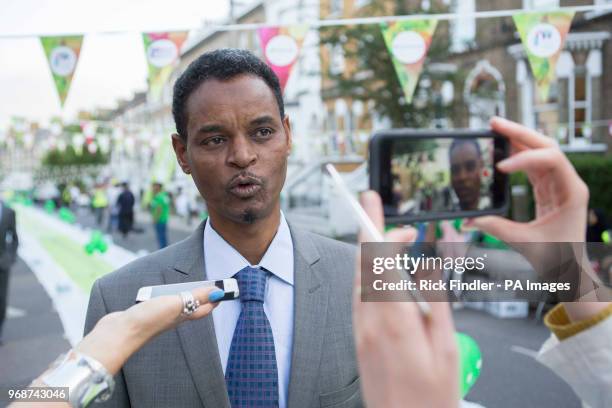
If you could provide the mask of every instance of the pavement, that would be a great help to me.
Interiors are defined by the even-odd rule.
[[[20,258],[11,270],[9,280],[9,308],[3,329],[2,338],[3,343],[0,347],[0,406],[6,406],[8,402],[8,389],[27,386],[30,382],[45,370],[57,357],[70,349],[70,345],[64,335],[64,330],[59,317],[54,308],[51,300],[33,273]]]
[[[478,342],[482,352],[483,364],[481,376],[465,399],[489,407],[513,408],[518,407],[580,407],[579,401],[571,389],[552,372],[535,361],[534,355],[550,333],[541,321],[536,321],[531,317],[523,319],[499,319],[481,311],[464,309],[454,311],[456,329],[470,335]],[[61,323],[46,292],[26,265],[20,260],[12,270],[9,300],[11,318],[6,321],[4,331],[4,345],[0,347],[0,407],[6,403],[6,389],[10,386],[22,386],[27,384],[40,373],[60,354],[69,349],[70,345],[65,339]],[[111,234],[115,244],[140,254],[156,250],[157,246],[152,225],[146,214],[139,213],[135,223],[142,229],[142,233],[132,233],[125,239],[116,233]],[[195,221],[190,227],[180,220],[172,217],[169,227],[170,242],[175,242],[188,236],[198,225]],[[77,213],[77,220],[82,226],[95,227],[94,217],[87,211]]]
[[[528,318],[512,319],[499,319],[481,311],[462,309],[453,313],[457,331],[467,333],[475,339],[481,350],[483,363],[480,377],[466,397],[468,401],[475,402],[490,408],[543,407],[560,408],[581,407],[580,402],[570,387],[546,367],[537,362],[534,357],[542,344],[551,334],[541,321],[536,321],[532,314]]]

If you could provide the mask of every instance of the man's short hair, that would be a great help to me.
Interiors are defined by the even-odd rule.
[[[230,80],[240,75],[251,75],[262,79],[272,91],[277,101],[281,118],[284,118],[284,103],[278,78],[269,66],[249,51],[241,49],[224,48],[205,53],[192,62],[185,71],[177,80],[174,87],[172,111],[177,132],[183,140],[187,140],[187,118],[186,105],[189,97],[205,80],[214,79],[222,81]]]
[[[474,146],[478,157],[481,157],[482,155],[481,147],[476,138],[470,138],[455,138],[451,144],[450,148],[449,149],[449,161],[452,157],[453,150],[460,146],[464,144],[470,144]]]

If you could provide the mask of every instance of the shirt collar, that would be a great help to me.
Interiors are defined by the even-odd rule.
[[[280,279],[291,285],[294,283],[293,243],[288,225],[283,213],[281,211],[280,223],[276,234],[258,265],[252,265],[240,253],[215,231],[210,222],[210,217],[206,222],[203,238],[203,244],[206,262],[207,274],[207,279],[217,280],[230,278],[242,269],[248,266],[264,268]]]

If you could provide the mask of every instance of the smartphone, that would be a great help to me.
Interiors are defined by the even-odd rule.
[[[204,281],[188,282],[176,284],[149,286],[140,288],[137,294],[136,303],[148,300],[152,298],[167,295],[175,295],[185,291],[190,291],[196,288],[206,286],[215,286],[225,292],[225,296],[219,301],[239,299],[239,288],[236,279],[229,278],[227,279],[212,281]]]
[[[506,213],[509,207],[509,177],[496,169],[496,163],[509,156],[509,144],[506,138],[492,131],[455,130],[451,131],[422,131],[410,129],[396,129],[376,133],[370,140],[369,159],[370,188],[378,192],[382,198],[386,224],[405,224],[417,221],[426,221]]]

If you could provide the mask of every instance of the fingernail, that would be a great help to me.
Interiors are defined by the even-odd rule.
[[[220,300],[225,296],[225,292],[222,290],[215,290],[215,291],[209,294],[209,302],[214,303]]]
[[[514,162],[515,159],[511,157],[509,157],[498,162],[497,164],[498,168],[501,168],[506,167],[510,165]]]

